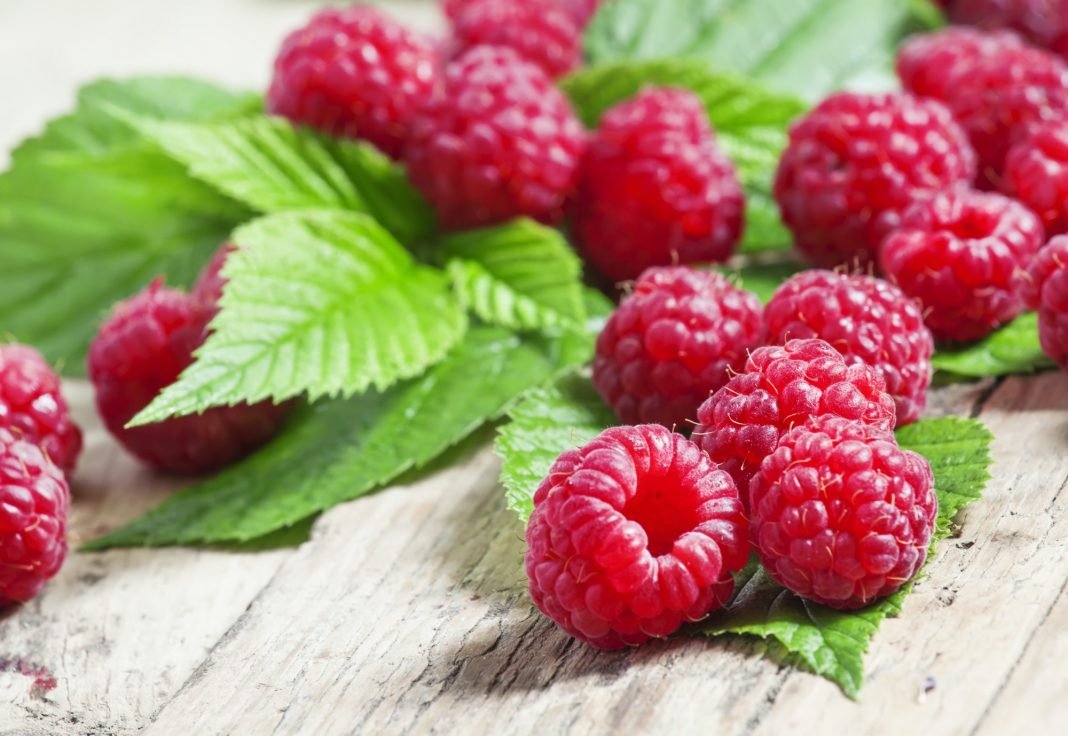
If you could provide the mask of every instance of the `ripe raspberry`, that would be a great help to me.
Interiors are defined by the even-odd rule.
[[[829,271],[811,270],[796,275],[781,285],[764,310],[769,344],[782,344],[794,338],[820,338],[829,343],[845,357],[847,363],[865,363],[876,369],[886,382],[886,390],[895,400],[898,427],[918,420],[926,406],[926,393],[932,377],[933,340],[917,304],[895,286],[881,279],[865,275],[848,275]]]
[[[1030,268],[1027,296],[1031,306],[1038,309],[1040,338],[1043,351],[1068,372],[1068,236],[1062,235],[1050,240],[1049,244],[1040,251]]]
[[[578,29],[582,30],[587,26],[605,0],[556,0],[565,10],[570,16]]]
[[[392,158],[400,158],[408,135],[410,120],[424,100],[434,90],[436,81],[436,60],[434,46],[368,6],[357,5],[346,8],[327,8],[314,15],[310,22],[287,37],[274,63],[274,74],[266,99],[267,111],[286,117],[295,123],[308,125],[330,135],[368,140]]]
[[[36,595],[47,581],[59,571],[67,552],[66,525],[70,501],[70,492],[62,471],[51,462],[41,448],[29,442],[21,440],[7,429],[0,428],[0,608],[10,603],[27,601]]]
[[[606,112],[591,142],[583,167],[574,213],[574,231],[588,260],[613,282],[633,279],[650,266],[727,260],[732,253],[742,232],[745,200],[732,162],[718,148],[704,108],[693,92],[664,88],[648,90]]]
[[[457,12],[453,22],[453,44],[456,52],[460,53],[475,46],[490,45],[511,48],[522,58],[537,65],[552,78],[560,77],[578,66],[581,59],[581,36],[573,18],[554,0],[479,0],[467,4]]]
[[[207,265],[202,270],[192,288],[191,293],[192,298],[210,310],[212,317],[218,310],[218,304],[227,280],[221,273],[223,267],[230,254],[238,248],[234,243],[226,242],[218,248]]]
[[[182,292],[165,288],[158,280],[140,293],[117,306],[90,345],[88,372],[95,389],[97,408],[108,430],[134,455],[158,469],[178,473],[199,473],[217,469],[236,461],[271,438],[281,426],[288,406],[265,402],[210,409],[199,415],[169,419],[159,423],[127,429],[124,425],[145,407],[192,362],[192,352],[204,341],[206,324],[214,311]]]
[[[813,416],[834,415],[869,425],[876,431],[889,432],[895,427],[895,406],[881,376],[867,364],[848,364],[841,354],[825,341],[818,339],[795,339],[782,346],[763,347],[752,352],[742,373],[732,378],[700,407],[698,413],[699,424],[692,434],[696,442],[725,470],[731,474],[746,501],[750,480],[764,458],[772,453],[785,432]]]
[[[528,524],[525,563],[533,603],[569,634],[598,648],[613,649],[672,634],[685,622],[699,620],[723,604],[733,592],[733,573],[745,566],[749,552],[747,524],[735,484],[695,444],[659,425],[610,428],[584,447],[561,454],[534,495],[534,511]]]
[[[39,445],[46,455],[67,474],[73,471],[82,447],[82,433],[72,419],[67,405],[61,393],[60,380],[39,352],[27,346],[12,344],[0,346],[0,429],[8,430],[17,437]]]
[[[539,68],[523,60],[508,48],[475,47],[447,66],[443,89],[426,106],[414,121],[407,156],[410,179],[435,207],[444,226],[453,229],[484,226],[525,215],[546,223],[559,223],[576,181],[578,162],[585,145],[585,132],[565,97]]]
[[[840,418],[820,417],[785,434],[774,453],[764,460],[752,481],[750,503],[752,515],[751,536],[763,564],[774,579],[800,595],[836,609],[856,609],[896,591],[916,574],[923,564],[934,529],[938,506],[931,467],[921,455],[899,448],[892,435]]]
[[[862,268],[875,261],[881,239],[897,225],[902,210],[912,201],[957,183],[971,181],[975,173],[975,159],[965,136],[942,104],[901,94],[872,95],[841,93],[832,95],[792,126],[788,145],[779,165],[773,190],[784,221],[794,234],[798,249],[816,265],[829,268],[844,264]]]
[[[955,24],[972,26],[984,29],[1010,29],[1019,33],[1034,45],[1046,48],[1063,55],[1068,49],[1068,3],[1063,0],[953,0],[946,3],[950,20]]]
[[[701,403],[728,380],[730,373],[743,367],[749,351],[763,344],[764,329],[761,304],[753,294],[734,287],[727,278],[715,272],[699,272],[685,266],[652,268],[644,272],[610,318],[598,338],[592,382],[623,424],[658,423],[670,428],[688,429]]]
[[[1068,232],[1068,118],[1040,123],[1010,149],[1005,161],[1003,184],[1004,191],[1027,206],[1041,218],[1048,236]]]
[[[925,310],[925,321],[937,340],[976,341],[1016,317],[1024,308],[1021,291],[1026,278],[1026,269],[1043,242],[1042,227],[1037,217],[1021,204],[998,194],[979,192],[960,188],[914,204],[903,216],[901,227],[886,238],[881,251],[882,269],[906,294],[919,301]]]
[[[1005,157],[1010,145],[1035,123],[1056,117],[1068,111],[1068,65],[1053,54],[1028,46],[1011,32],[986,33],[963,28],[953,28],[927,35],[915,37],[904,44],[899,52],[897,67],[904,87],[912,93],[941,100],[947,105],[970,139],[979,160],[977,184],[985,188],[998,189]]]

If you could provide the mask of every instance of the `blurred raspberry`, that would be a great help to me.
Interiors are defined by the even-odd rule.
[[[1068,119],[1059,119],[1038,124],[1023,138],[1010,149],[1005,161],[1003,187],[1006,193],[1022,202],[1040,217],[1044,225],[1047,236],[1068,232]]]
[[[453,21],[453,50],[459,54],[475,46],[486,45],[509,47],[524,59],[537,65],[551,77],[560,77],[578,66],[581,60],[581,36],[573,17],[554,0],[472,0],[456,11]]]
[[[950,0],[945,3],[949,19],[955,24],[972,26],[986,30],[1010,29],[1019,33],[1034,45],[1046,48],[1062,55],[1068,50],[1068,0]]]
[[[1029,302],[1039,312],[1039,333],[1043,351],[1068,372],[1068,236],[1062,235],[1051,239],[1048,245],[1042,249],[1030,267],[1028,292]]]

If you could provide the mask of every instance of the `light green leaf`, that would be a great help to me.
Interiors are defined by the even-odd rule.
[[[557,231],[524,218],[501,226],[456,234],[443,240],[441,248],[462,301],[483,321],[519,330],[532,330],[563,325],[580,326],[586,317],[583,301],[580,262],[562,235]]]
[[[896,87],[891,68],[898,43],[905,35],[940,19],[926,1],[923,13],[917,13],[917,0],[615,0],[604,5],[586,31],[585,46],[588,60],[594,64],[623,59],[696,57],[715,68],[741,73],[781,90],[813,102],[838,89],[883,90]]]
[[[771,195],[771,185],[780,153],[786,145],[788,124],[805,110],[805,105],[792,96],[769,92],[754,82],[736,76],[712,71],[706,62],[691,59],[620,61],[601,64],[581,70],[563,80],[562,87],[572,100],[581,118],[591,127],[595,126],[604,112],[613,105],[630,98],[647,86],[669,86],[690,89],[703,101],[720,144],[736,164],[740,178],[747,192],[747,226],[742,248],[750,252],[790,247],[792,239],[780,222],[777,208]]]
[[[284,119],[259,115],[212,124],[163,123],[148,120],[135,122],[140,130],[173,158],[188,167],[190,174],[254,209],[264,213],[317,208],[335,208],[370,214],[401,241],[411,245],[431,236],[435,228],[433,215],[425,200],[409,185],[405,171],[369,144],[323,137],[307,129],[295,128]]]
[[[1039,341],[1037,322],[1037,313],[1024,314],[980,341],[964,347],[954,348],[941,347],[931,359],[935,369],[959,376],[977,378],[1032,372],[1054,366],[1053,362],[1044,354]]]
[[[376,490],[408,470],[424,466],[503,411],[523,390],[543,384],[572,365],[560,342],[539,337],[518,337],[499,328],[473,327],[447,358],[418,378],[387,391],[327,402],[304,410],[273,443],[241,463],[196,486],[174,495],[166,503],[130,524],[88,544],[88,549],[128,546],[159,546],[181,544],[207,544],[254,539],[299,522],[318,512]]]
[[[305,393],[312,397],[352,395],[373,386],[380,391],[399,380],[416,376],[444,357],[465,331],[464,313],[453,299],[443,273],[414,263],[408,253],[368,215],[338,211],[308,211],[269,215],[237,230],[232,238],[241,247],[228,259],[224,274],[230,279],[209,337],[196,354],[197,360],[133,421],[133,425],[151,423],[173,416],[197,413],[214,406],[273,399],[278,401]]]
[[[555,385],[529,393],[508,412],[510,422],[499,429],[496,450],[503,460],[501,481],[506,490],[507,504],[525,523],[533,509],[533,494],[557,457],[565,451],[585,444],[606,428],[617,422],[586,376],[573,376],[559,380]]]

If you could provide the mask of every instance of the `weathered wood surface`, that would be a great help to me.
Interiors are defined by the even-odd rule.
[[[932,412],[980,415],[997,434],[995,477],[984,500],[967,510],[962,538],[944,543],[899,619],[886,621],[868,657],[870,673],[860,704],[847,701],[830,683],[759,658],[759,644],[677,639],[622,653],[597,653],[570,641],[531,609],[523,588],[521,528],[504,508],[493,453],[483,448],[446,471],[335,509],[321,517],[309,542],[294,550],[248,553],[182,549],[73,553],[59,577],[32,604],[0,614],[0,734],[508,733],[789,733],[1062,734],[1068,715],[1068,375],[1048,374],[944,389],[934,396]],[[0,122],[0,151],[65,106],[76,82],[103,72],[192,71],[246,86],[260,84],[277,37],[307,13],[309,5],[278,0],[9,1],[0,5],[0,68],[25,70],[0,79],[0,93],[29,107]],[[94,420],[89,388],[75,381],[68,386],[78,418],[88,430],[86,455],[75,479],[74,541],[97,535],[159,502],[176,483],[154,477],[123,455]],[[414,1],[400,8],[428,28],[434,16]],[[89,32],[120,27],[130,46]],[[16,672],[20,660],[46,687]]]

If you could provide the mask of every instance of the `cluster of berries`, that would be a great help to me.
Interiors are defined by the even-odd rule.
[[[523,215],[554,226],[570,218],[575,239],[587,260],[611,283],[632,279],[654,264],[725,261],[737,246],[743,226],[744,198],[733,163],[720,151],[700,101],[689,92],[651,89],[607,112],[594,133],[587,133],[554,80],[579,64],[581,31],[599,2],[588,0],[450,0],[443,5],[452,25],[452,36],[441,44],[423,39],[367,6],[324,10],[287,38],[276,61],[267,110],[331,135],[364,139],[405,165],[412,183],[432,203],[444,228],[459,229],[494,225]]]

